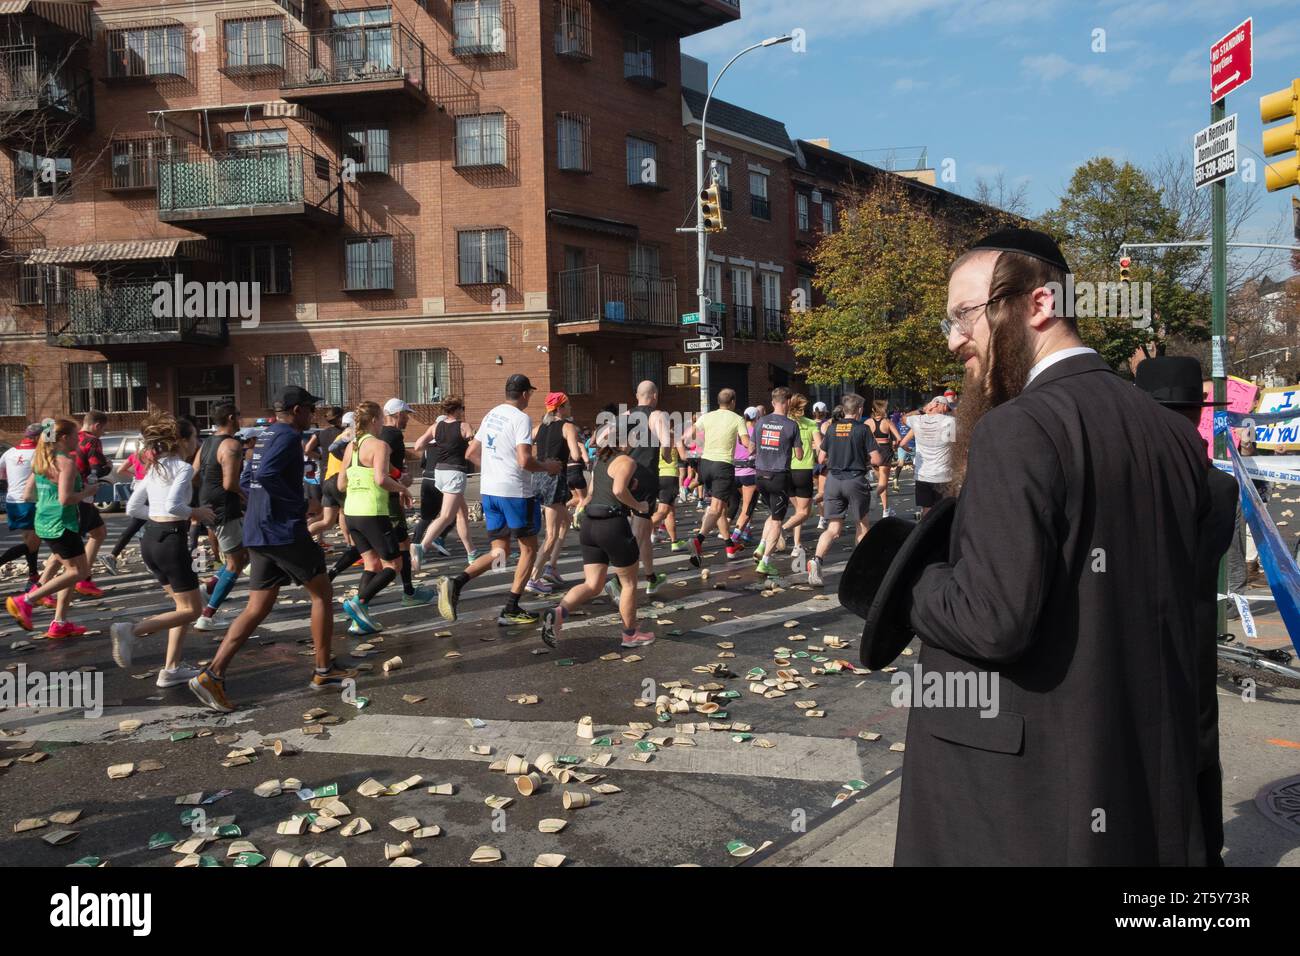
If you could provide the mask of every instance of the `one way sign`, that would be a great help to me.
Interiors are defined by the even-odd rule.
[[[723,347],[723,341],[719,338],[698,338],[684,341],[684,348],[686,353],[711,352],[721,351]]]

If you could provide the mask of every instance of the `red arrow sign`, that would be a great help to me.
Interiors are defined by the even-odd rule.
[[[1253,74],[1252,31],[1252,18],[1249,18],[1210,48],[1211,71],[1211,102],[1218,101],[1248,82]]]

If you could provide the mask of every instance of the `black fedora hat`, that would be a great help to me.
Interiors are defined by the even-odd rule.
[[[890,664],[911,641],[913,634],[909,621],[912,604],[912,590],[926,566],[947,560],[956,502],[954,498],[945,498],[933,507],[919,523],[893,516],[876,522],[855,549],[840,580],[838,595],[842,605],[865,620],[861,645],[861,661],[866,668],[879,669]]]
[[[1135,384],[1159,403],[1170,408],[1226,407],[1228,402],[1218,403],[1205,400],[1201,363],[1196,358],[1183,356],[1157,356],[1140,361],[1135,370]]]

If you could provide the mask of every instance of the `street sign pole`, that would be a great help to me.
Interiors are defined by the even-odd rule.
[[[1227,181],[1225,177],[1212,184],[1212,374],[1214,403],[1226,402],[1227,347],[1226,326],[1226,262],[1227,248],[1226,225],[1226,199]],[[1215,428],[1213,442],[1214,456],[1218,461],[1227,458],[1227,436]],[[1214,101],[1211,111],[1211,125],[1222,121],[1226,115],[1226,97]],[[1227,594],[1227,557],[1220,561],[1217,594]],[[1216,599],[1217,619],[1216,635],[1223,633],[1226,625],[1226,604]],[[1217,408],[1212,411],[1213,418],[1217,418],[1221,411]]]
[[[697,233],[698,277],[697,291],[698,311],[702,317],[709,314],[709,302],[706,291],[707,249],[707,233],[700,222]],[[699,409],[702,414],[708,411],[710,383],[709,378],[709,357],[707,352],[701,352],[699,356],[700,384]],[[696,172],[697,178],[696,195],[698,198],[705,188],[705,143],[702,138],[697,141]]]

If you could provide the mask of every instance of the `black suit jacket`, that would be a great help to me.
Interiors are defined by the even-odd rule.
[[[1041,373],[1019,397],[987,413],[972,435],[966,478],[956,511],[948,563],[929,567],[915,587],[911,622],[922,642],[921,669],[981,675],[998,683],[998,715],[989,719],[970,707],[916,708],[910,713],[895,860],[898,864],[1141,865],[1204,865],[1206,854],[1196,782],[1199,762],[1196,568],[1202,524],[1210,513],[1204,445],[1191,425],[1115,375],[1097,355],[1065,358]]]

